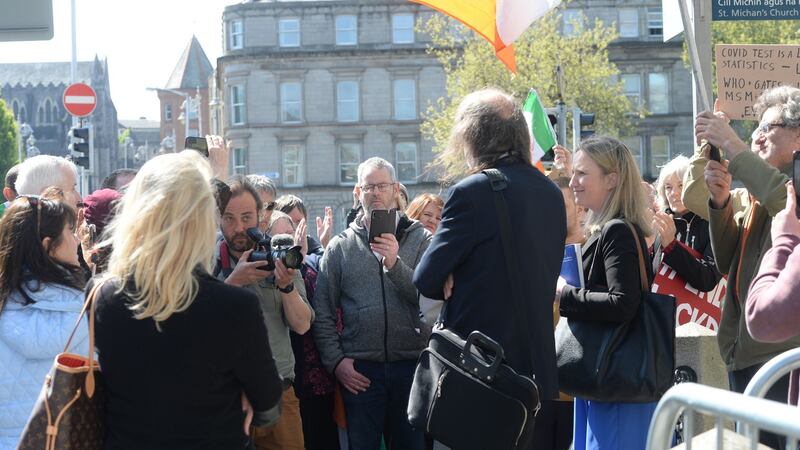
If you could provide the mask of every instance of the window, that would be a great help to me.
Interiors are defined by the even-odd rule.
[[[629,136],[622,139],[623,143],[628,147],[639,169],[641,173],[644,167],[642,161],[642,141],[641,137],[637,136]]]
[[[247,152],[245,148],[234,148],[231,157],[232,170],[233,174],[237,174],[246,175],[248,171],[247,168]]]
[[[172,105],[170,104],[165,104],[164,107],[164,120],[167,121],[171,121],[173,116],[172,115]]]
[[[21,104],[18,118],[18,122],[20,123],[24,123],[28,121],[27,112],[25,107],[24,104]]]
[[[416,119],[416,91],[415,80],[411,79],[398,79],[393,82],[394,106],[394,118],[397,120],[412,120]]]
[[[336,17],[335,21],[336,37],[336,45],[356,45],[358,40],[357,16],[351,15],[342,15]]]
[[[649,36],[656,37],[661,37],[663,34],[663,23],[662,10],[659,8],[648,8],[647,13],[647,22],[648,32]]]
[[[233,85],[231,88],[231,102],[230,100],[231,107],[230,120],[232,125],[239,125],[244,124],[246,119],[245,110],[245,95],[244,86],[240,85]]]
[[[396,156],[395,167],[397,172],[398,180],[402,182],[413,183],[417,181],[417,144],[413,142],[402,142],[395,145]]]
[[[57,123],[59,120],[59,112],[58,107],[56,102],[54,102],[53,101],[51,110],[53,123]]]
[[[670,158],[669,137],[665,135],[650,136],[650,163],[648,168],[649,173],[652,177],[656,177],[660,173],[660,168],[668,162]]]
[[[37,110],[37,116],[39,124],[50,124],[54,123],[57,119],[57,108],[54,103],[48,97],[45,101],[40,104]]]
[[[279,43],[280,47],[296,47],[300,46],[300,24],[299,19],[281,19],[279,22]]]
[[[415,39],[414,32],[414,14],[394,14],[392,17],[392,42],[396,44],[403,44],[414,43]]]
[[[638,74],[622,74],[621,78],[623,85],[623,89],[624,93],[628,98],[633,108],[638,108],[641,103],[641,76]]]
[[[648,75],[648,82],[649,86],[648,97],[649,102],[648,109],[653,113],[668,113],[668,85],[667,74],[663,73],[652,73]]]
[[[579,34],[582,28],[583,19],[583,15],[580,10],[572,9],[567,9],[563,11],[562,18],[562,35],[569,37],[573,37]]]
[[[357,143],[339,143],[339,181],[343,184],[353,184],[357,183],[357,171],[361,158],[361,145]]]
[[[231,20],[229,23],[229,49],[232,50],[243,49],[243,24],[242,20]]]
[[[188,119],[191,120],[197,120],[198,116],[199,100],[196,96],[194,99],[184,100],[183,104],[183,108],[186,113],[187,111]]]
[[[13,99],[11,103],[13,114],[16,120],[19,121],[19,102],[15,99]]]
[[[341,122],[353,122],[359,120],[359,86],[357,81],[342,81],[337,83],[337,88],[336,92],[337,100],[337,119]]]
[[[303,148],[301,144],[285,144],[283,147],[283,186],[301,186],[303,183],[303,172],[302,168],[303,152]]]
[[[302,93],[301,84],[298,82],[286,82],[281,84],[281,120],[285,123],[298,123],[302,121]]]
[[[638,9],[629,8],[619,9],[619,29],[620,37],[625,38],[634,38],[639,36],[639,18]]]

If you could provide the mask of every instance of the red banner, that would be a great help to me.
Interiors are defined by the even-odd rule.
[[[694,322],[704,326],[715,332],[717,332],[721,314],[721,302],[724,298],[727,286],[727,280],[724,276],[715,288],[708,292],[701,292],[682,279],[674,269],[667,264],[662,263],[655,277],[651,290],[656,293],[674,296],[677,300],[677,312],[676,322],[677,326],[683,325],[690,322]],[[698,253],[685,246],[683,247],[689,249],[695,257],[699,257]]]

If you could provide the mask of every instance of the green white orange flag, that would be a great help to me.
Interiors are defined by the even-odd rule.
[[[559,4],[561,0],[410,0],[410,1],[428,6],[450,16],[471,28],[494,46],[497,57],[514,73],[516,73],[516,64],[513,44],[530,25],[530,24],[544,15]]]
[[[531,145],[532,163],[538,166],[542,157],[556,145],[556,138],[555,133],[546,112],[536,91],[532,88],[523,106],[523,114],[528,124],[531,135]]]

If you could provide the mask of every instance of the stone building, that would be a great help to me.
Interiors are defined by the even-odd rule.
[[[70,62],[57,62],[55,63],[24,63],[0,64],[0,94],[13,111],[17,122],[31,125],[36,142],[35,146],[41,153],[67,157],[69,144],[67,134],[72,125],[72,118],[64,108],[62,100],[63,92],[70,83]],[[84,120],[94,127],[94,163],[95,173],[88,173],[88,186],[84,186],[90,190],[99,185],[108,173],[120,166],[117,135],[117,113],[110,94],[107,61],[97,58],[93,61],[77,62],[76,82],[88,83],[97,93],[97,105],[95,111]]]
[[[214,69],[196,37],[192,36],[164,87],[156,89],[160,104],[160,134],[162,141],[162,146],[167,150],[182,150],[184,146],[184,140],[186,136],[204,136],[209,133],[210,127],[208,108],[208,81]]]
[[[353,198],[351,194],[358,162],[372,156],[381,156],[395,164],[412,197],[422,191],[439,192],[434,176],[424,169],[433,160],[432,143],[420,136],[421,113],[445,93],[444,73],[439,63],[424,51],[430,40],[414,30],[417,23],[433,12],[428,8],[402,0],[349,0],[303,1],[251,1],[226,7],[224,14],[224,55],[218,60],[210,115],[222,134],[233,143],[232,167],[235,172],[264,174],[276,180],[282,192],[296,193],[309,203],[310,217],[319,215],[326,204],[334,207],[338,227]],[[625,139],[635,154],[645,177],[655,178],[660,167],[674,155],[692,152],[691,77],[681,58],[681,42],[663,44],[660,2],[656,0],[602,2],[598,0],[577,0],[561,7],[564,34],[573,33],[582,20],[600,19],[617,27],[620,37],[610,46],[610,59],[618,65],[626,94],[636,104],[643,104],[651,114],[638,122],[634,135]]]
[[[358,163],[372,156],[384,157],[395,165],[400,180],[408,187],[411,197],[421,192],[439,192],[439,186],[425,168],[433,159],[432,144],[420,136],[421,113],[445,92],[443,71],[436,59],[426,53],[427,40],[413,28],[421,16],[432,11],[404,0],[252,2],[226,6],[223,16],[225,35],[224,55],[217,61],[218,106],[212,108],[211,116],[219,115],[225,137],[232,143],[234,172],[265,174],[277,182],[281,193],[295,193],[306,201],[310,218],[321,215],[325,205],[333,206],[337,231],[343,228],[343,217],[352,205],[352,194]]]
[[[592,24],[596,18],[608,25],[614,23],[620,36],[610,47],[609,57],[620,69],[619,81],[623,81],[625,93],[634,104],[644,105],[650,114],[646,118],[639,121],[637,129],[633,135],[624,139],[636,157],[644,177],[652,179],[658,176],[660,166],[679,154],[691,154],[693,150],[692,83],[691,74],[682,59],[682,40],[663,43],[663,24],[660,0],[614,0],[610,2],[598,0],[576,0],[567,4],[562,14],[562,33],[567,34],[573,33],[583,20]]]

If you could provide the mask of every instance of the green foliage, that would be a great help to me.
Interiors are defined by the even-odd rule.
[[[433,15],[431,19],[421,25],[421,30],[433,38],[428,52],[435,55],[444,66],[447,96],[427,108],[421,129],[425,137],[435,140],[434,152],[440,153],[436,163],[448,177],[457,177],[465,172],[463,160],[447,156],[443,151],[447,146],[457,105],[465,95],[485,87],[495,87],[513,94],[522,102],[531,88],[536,89],[545,107],[555,106],[559,96],[555,68],[560,65],[564,74],[564,101],[568,107],[578,106],[585,112],[596,113],[595,129],[600,133],[615,135],[629,134],[633,129],[634,115],[629,113],[635,109],[624,95],[621,83],[610,83],[620,73],[608,57],[608,45],[618,37],[614,27],[606,27],[599,19],[590,27],[575,25],[578,33],[570,37],[561,36],[559,29],[561,14],[553,11],[533,24],[515,44],[517,69],[516,77],[496,58],[493,47],[486,41],[460,24],[440,14]],[[638,115],[643,115],[645,111],[639,110]],[[571,137],[571,129],[566,134]]]
[[[19,162],[18,157],[18,126],[11,110],[6,104],[4,100],[0,99],[0,175],[4,178],[7,171],[13,166]]]

